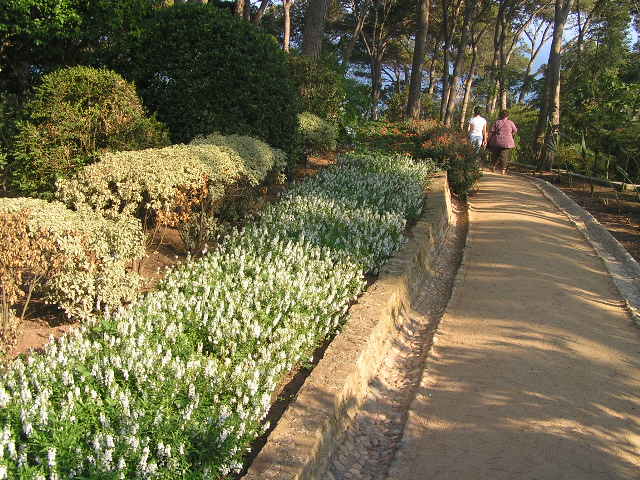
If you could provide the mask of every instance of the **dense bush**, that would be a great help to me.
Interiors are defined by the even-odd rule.
[[[17,132],[16,125],[20,110],[20,103],[17,96],[8,94],[4,92],[0,91],[0,191],[7,190],[8,184],[8,167],[9,154],[13,140]]]
[[[287,164],[287,158],[285,153],[281,150],[271,147],[261,140],[252,137],[240,135],[223,135],[216,133],[206,136],[200,136],[195,138],[190,145],[214,145],[225,149],[229,149],[236,154],[240,156],[248,173],[248,179],[252,185],[257,185],[263,182],[269,173],[279,173],[283,171]]]
[[[175,226],[188,217],[192,208],[196,207],[210,195],[216,199],[223,195],[225,186],[234,183],[242,176],[243,166],[238,157],[215,146],[196,146],[174,145],[166,148],[104,154],[100,161],[84,168],[73,178],[61,180],[58,184],[57,197],[71,208],[80,209],[88,207],[109,216],[118,215],[122,213],[136,216],[144,222],[146,227],[157,222],[167,226]]]
[[[218,8],[201,5],[186,4],[158,10],[142,27],[139,37],[130,39],[118,47],[128,51],[126,64],[118,66],[137,84],[145,104],[158,114],[158,118],[169,126],[174,142],[187,142],[199,135],[206,135],[214,131],[226,134],[244,134],[263,139],[270,145],[282,149],[288,154],[295,153],[298,104],[296,90],[290,79],[286,58],[274,38],[262,32],[252,25]],[[298,159],[289,157],[292,162]]]
[[[28,368],[18,359],[0,378],[0,443],[6,453],[2,463],[9,477],[34,478],[38,475],[93,478],[220,479],[240,470],[246,449],[264,429],[264,420],[277,385],[294,366],[308,359],[313,351],[341,324],[350,303],[364,287],[362,271],[373,270],[403,242],[395,231],[404,229],[403,211],[416,213],[422,198],[427,169],[402,157],[372,156],[360,159],[353,157],[321,176],[310,180],[273,208],[257,224],[231,234],[211,254],[177,268],[162,281],[158,290],[123,310],[48,346],[44,354],[31,356]],[[320,191],[335,204],[299,212],[291,224],[290,202],[312,201]],[[403,195],[409,206],[397,199],[397,185],[410,179],[410,192]],[[370,240],[371,229],[380,226],[392,235]],[[364,211],[379,223],[371,227],[364,225],[359,217]],[[331,190],[335,178],[344,179],[336,191]],[[367,244],[373,249],[361,255],[361,243]]]
[[[395,122],[400,121],[404,119],[408,100],[408,93],[409,89],[405,88],[400,91],[393,94],[386,103],[387,107],[384,113],[386,119]],[[420,118],[430,117],[437,115],[438,107],[432,97],[427,93],[422,93],[420,99]]]
[[[0,198],[0,230],[10,235],[8,227],[21,225],[17,221],[21,215],[26,226],[26,235],[15,229],[14,242],[20,242],[22,248],[5,249],[1,263],[5,276],[10,277],[14,288],[13,295],[16,302],[22,296],[19,291],[24,284],[35,277],[42,277],[33,291],[48,303],[55,304],[70,316],[85,318],[99,306],[116,307],[136,296],[140,278],[134,273],[127,271],[131,263],[144,255],[142,231],[139,221],[125,214],[108,220],[92,211],[71,211],[59,202],[49,203],[43,200],[24,198]],[[17,258],[8,258],[13,254]]]
[[[292,55],[288,58],[294,83],[298,89],[300,100],[300,109],[314,114],[335,124],[339,123],[343,116],[346,99],[346,90],[343,75],[321,61],[315,60],[308,57]]]
[[[286,162],[284,153],[250,137],[234,136],[227,137],[216,134],[194,140],[194,145],[175,145],[163,148],[105,154],[99,162],[81,169],[74,178],[58,181],[57,197],[71,208],[78,209],[89,208],[98,211],[107,216],[130,214],[140,219],[151,240],[155,238],[157,227],[177,227],[181,233],[187,249],[191,251],[200,250],[208,240],[217,234],[218,227],[216,218],[222,212],[227,212],[241,202],[246,194],[246,187],[250,188],[261,184],[268,173],[282,169]]]
[[[309,112],[304,112],[299,115],[299,128],[305,151],[318,153],[335,150],[337,146],[337,129],[335,125]]]
[[[36,90],[34,97],[26,106],[26,120],[20,123],[12,155],[11,174],[14,187],[25,193],[52,192],[56,179],[69,176],[78,168],[93,162],[102,151],[131,150],[168,144],[168,136],[165,128],[154,119],[147,117],[133,86],[115,72],[84,67],[74,67],[60,70],[44,76],[41,84]]]

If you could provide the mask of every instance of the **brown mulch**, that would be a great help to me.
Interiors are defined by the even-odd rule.
[[[549,172],[542,172],[534,173],[529,170],[515,167],[513,170],[532,175],[550,182],[560,189],[577,203],[594,216],[627,250],[640,263],[640,195],[632,192],[616,192],[613,188],[597,185],[567,176]]]
[[[66,320],[62,313],[54,310],[50,307],[40,307],[36,298],[21,326],[17,344],[7,356],[7,360],[15,358],[19,355],[41,350],[51,337],[58,338],[80,323]],[[168,269],[186,259],[187,255],[178,231],[174,229],[166,229],[158,235],[163,240],[158,244],[153,246],[147,251],[148,256],[140,267],[139,272],[143,278],[142,292],[152,291]],[[292,176],[292,183],[316,174],[322,169],[336,162],[338,152],[332,152],[320,157],[309,157],[308,162],[295,170]],[[254,214],[269,203],[275,201],[290,184],[285,185],[272,185],[263,189],[261,198],[258,199],[254,208]]]

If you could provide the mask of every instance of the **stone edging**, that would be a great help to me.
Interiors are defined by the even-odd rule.
[[[533,177],[525,176],[559,209],[571,220],[590,243],[598,255],[602,259],[626,305],[636,325],[640,326],[640,265],[618,241],[590,213],[585,210],[558,188],[546,181]]]
[[[343,330],[331,344],[300,390],[295,401],[291,403],[242,480],[322,480],[334,447],[354,418],[366,396],[369,382],[375,375],[397,331],[401,330],[412,301],[420,295],[420,286],[434,274],[433,263],[452,223],[451,200],[446,173],[432,179],[426,205],[421,217],[411,231],[409,240],[383,268],[378,279],[350,310],[349,319]]]

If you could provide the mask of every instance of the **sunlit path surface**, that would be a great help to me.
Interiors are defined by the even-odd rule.
[[[395,480],[468,480],[535,479],[539,480],[640,479],[640,329],[634,327],[604,266],[580,233],[534,186],[522,178],[488,173],[481,179],[479,192],[471,199],[469,244],[460,281],[441,326],[406,427],[403,442],[388,476]]]

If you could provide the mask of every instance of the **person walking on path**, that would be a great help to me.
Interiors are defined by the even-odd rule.
[[[515,148],[514,136],[518,131],[516,125],[508,118],[510,113],[506,110],[502,110],[499,115],[499,119],[495,122],[491,128],[487,145],[492,154],[492,171],[499,169],[503,175],[507,172],[511,149]]]
[[[468,121],[468,128],[469,140],[474,147],[477,153],[479,153],[481,149],[486,146],[487,138],[487,120],[480,115],[481,110],[478,106],[474,110],[474,116]]]

